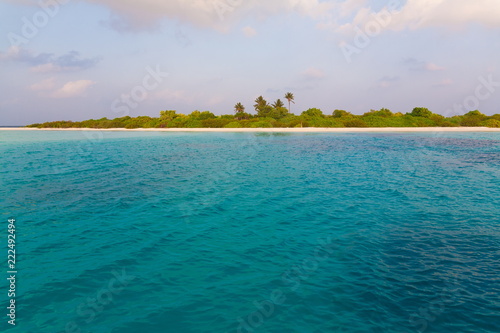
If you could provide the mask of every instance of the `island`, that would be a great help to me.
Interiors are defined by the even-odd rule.
[[[416,107],[410,112],[404,113],[392,111],[386,108],[378,110],[371,110],[361,115],[356,115],[344,110],[335,109],[330,115],[317,108],[310,108],[298,115],[291,112],[291,105],[294,101],[293,93],[286,93],[285,98],[288,102],[288,109],[280,99],[270,104],[261,96],[256,99],[254,107],[256,114],[245,113],[245,107],[240,103],[235,104],[233,114],[217,115],[209,111],[194,111],[186,115],[173,110],[161,111],[159,117],[142,116],[134,117],[127,116],[111,119],[106,118],[77,121],[70,121],[66,120],[32,124],[26,127],[31,128],[43,128],[66,129],[78,128],[105,129],[179,129],[213,128],[224,129],[293,128],[435,128],[471,127],[500,128],[500,113],[489,116],[482,113],[478,110],[470,111],[463,115],[445,116],[431,111],[423,107]]]

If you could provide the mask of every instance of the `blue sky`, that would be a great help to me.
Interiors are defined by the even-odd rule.
[[[385,107],[395,112],[409,112],[413,107],[422,106],[447,116],[477,109],[488,115],[500,112],[500,2],[496,0],[397,0],[379,1],[357,0],[329,1],[307,0],[142,0],[0,0],[0,125],[23,125],[35,122],[143,115],[157,116],[161,110],[176,110],[180,113],[209,110],[216,114],[232,114],[234,104],[241,101],[248,111],[253,111],[253,100],[260,95],[273,102],[291,90],[296,100],[291,111],[297,114],[314,106],[329,114],[335,109],[343,109],[358,114]]]

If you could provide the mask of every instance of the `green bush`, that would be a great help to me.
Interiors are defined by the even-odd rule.
[[[362,120],[366,123],[368,127],[391,127],[389,123],[388,118],[382,117],[381,116],[369,115],[366,114],[362,116]]]
[[[302,116],[308,118],[320,118],[324,117],[324,115],[322,111],[320,109],[316,108],[311,108],[306,111],[303,111],[301,115]]]
[[[431,117],[433,113],[428,109],[427,108],[419,107],[415,107],[410,114],[411,116],[418,117],[422,117],[427,118]]]
[[[332,117],[337,118],[350,117],[354,116],[351,113],[344,110],[339,110],[337,109],[333,111],[332,116]]]
[[[226,126],[227,124],[231,122],[231,120],[230,119],[226,119],[217,118],[213,119],[208,119],[202,120],[202,127],[207,128],[222,128]]]
[[[476,110],[475,111],[471,111],[467,113],[460,118],[462,118],[460,124],[461,126],[465,126],[472,127],[481,126],[480,124],[487,119],[487,116],[483,114],[480,111]]]
[[[202,121],[200,120],[192,119],[188,119],[184,124],[185,127],[188,128],[201,128],[202,126]]]
[[[489,119],[484,121],[479,125],[482,126],[493,128],[500,128],[500,120],[493,119]]]
[[[500,114],[496,114],[492,115],[491,117],[488,118],[493,119],[500,121]]]
[[[272,124],[268,121],[259,121],[252,124],[251,125],[252,128],[271,128],[272,126]]]
[[[459,125],[450,121],[445,121],[441,122],[438,126],[443,127],[459,127]]]
[[[475,127],[480,126],[480,124],[483,120],[482,118],[478,117],[470,116],[472,117],[463,117],[460,123],[461,126],[468,127]]]
[[[463,115],[457,115],[448,118],[438,114],[433,113],[426,108],[414,108],[411,113],[403,114],[399,112],[394,114],[389,109],[372,110],[360,116],[354,115],[344,110],[335,110],[331,116],[325,116],[320,109],[312,108],[302,112],[300,116],[290,113],[283,107],[273,107],[264,102],[255,105],[259,115],[243,113],[215,116],[211,111],[193,111],[190,115],[178,114],[173,110],[161,111],[159,119],[147,116],[132,117],[128,116],[112,119],[102,118],[85,120],[80,122],[66,121],[57,121],[32,124],[26,127],[49,128],[148,128],[238,128],[243,127],[248,128],[293,127],[325,127],[329,128],[342,127],[430,127],[483,126],[495,128],[500,128],[500,114],[486,116],[477,110],[471,111]]]
[[[362,115],[365,116],[373,116],[384,117],[384,118],[393,116],[393,114],[389,109],[383,108],[380,110],[371,110],[371,111],[364,114]]]
[[[357,118],[353,118],[355,119],[348,120],[345,122],[344,123],[345,127],[352,128],[361,128],[368,127],[368,126],[364,120]]]
[[[224,126],[224,128],[241,128],[242,126],[239,122],[235,121],[231,122]]]
[[[430,118],[418,116],[409,116],[412,118],[411,121],[412,125],[415,127],[435,127],[436,125],[436,123],[432,120]]]

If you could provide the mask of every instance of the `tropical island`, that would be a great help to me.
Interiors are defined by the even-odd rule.
[[[261,95],[255,101],[254,107],[256,114],[247,113],[244,105],[237,103],[234,107],[234,114],[217,116],[209,111],[194,111],[187,115],[178,113],[174,110],[161,111],[158,118],[146,116],[132,117],[128,116],[112,119],[105,118],[85,120],[80,122],[68,121],[57,121],[33,124],[26,126],[33,128],[86,128],[101,129],[122,128],[129,129],[152,128],[289,128],[306,127],[339,128],[426,127],[481,127],[500,128],[500,114],[488,116],[477,110],[471,111],[463,115],[456,115],[448,117],[435,113],[424,107],[416,107],[410,112],[404,114],[400,112],[394,113],[388,109],[372,110],[361,115],[356,115],[346,111],[336,109],[330,115],[317,108],[311,108],[298,115],[291,112],[291,104],[295,102],[293,93],[287,93],[284,98],[288,103],[288,109],[280,98],[270,105]]]

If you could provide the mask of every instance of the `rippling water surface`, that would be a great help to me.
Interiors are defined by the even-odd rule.
[[[462,332],[481,333],[500,332],[500,133],[314,134],[72,132],[0,131],[1,214],[6,235],[8,217],[17,219],[17,326],[9,327],[5,314],[0,329],[12,332],[111,332],[115,333],[288,332],[320,333],[343,332]],[[0,301],[7,307],[7,282],[3,279]]]

